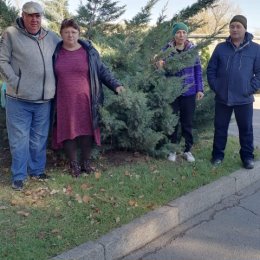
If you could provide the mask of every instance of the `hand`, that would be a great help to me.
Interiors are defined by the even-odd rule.
[[[165,63],[165,61],[164,60],[160,60],[155,63],[157,68],[160,69],[162,69]]]
[[[196,98],[198,100],[200,100],[204,97],[204,93],[199,91],[198,93],[197,91]]]
[[[115,90],[117,93],[118,94],[122,93],[125,89],[123,86],[118,86],[118,88],[117,86]]]

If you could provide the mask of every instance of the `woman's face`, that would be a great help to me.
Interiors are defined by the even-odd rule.
[[[177,45],[183,45],[187,39],[187,32],[184,30],[178,30],[175,35],[174,38],[176,42]]]
[[[76,45],[79,38],[79,31],[76,29],[72,27],[67,27],[63,29],[62,28],[61,35],[61,36],[63,40],[64,44],[72,46]]]

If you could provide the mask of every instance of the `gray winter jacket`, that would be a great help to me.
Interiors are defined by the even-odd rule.
[[[25,30],[22,19],[18,18],[15,26],[8,27],[2,36],[0,44],[0,73],[7,83],[7,88],[6,93],[7,95],[21,100],[33,102],[42,102],[47,101],[53,98],[55,93],[55,81],[52,64],[52,56],[59,39],[57,35],[42,28],[38,37],[35,37],[31,35]]]

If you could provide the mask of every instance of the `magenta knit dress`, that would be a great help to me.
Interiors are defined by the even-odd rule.
[[[53,141],[54,147],[56,146],[61,147],[63,141],[68,139],[72,140],[79,136],[86,135],[90,135],[94,136],[95,142],[100,146],[100,133],[99,128],[93,131],[91,112],[91,100],[90,83],[89,72],[88,57],[86,51],[81,47],[80,49],[73,51],[69,51],[62,48],[59,52],[55,66],[55,70],[57,77],[57,103],[56,101],[57,109],[57,128],[53,138],[57,139]]]

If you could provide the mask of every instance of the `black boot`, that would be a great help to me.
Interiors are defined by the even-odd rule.
[[[80,175],[81,171],[81,169],[80,164],[76,161],[70,161],[70,174],[72,177],[76,177],[76,178]]]
[[[84,173],[91,174],[93,171],[94,173],[94,169],[90,166],[90,160],[84,160],[82,163],[81,168],[81,172],[86,172]]]

